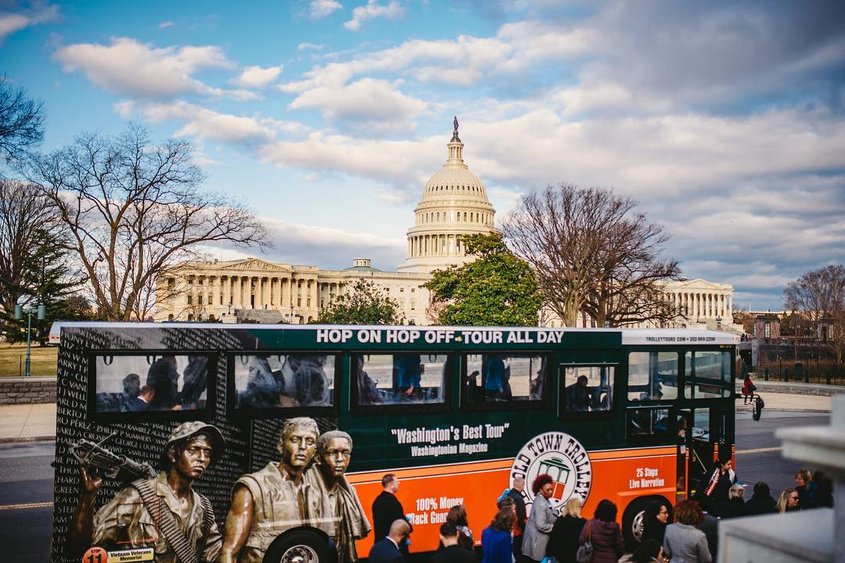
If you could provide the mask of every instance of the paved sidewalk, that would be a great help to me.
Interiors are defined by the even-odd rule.
[[[0,405],[0,443],[8,443],[47,440],[55,440],[56,404]],[[842,387],[827,389],[829,386],[804,385],[803,393],[798,392],[784,384],[768,382],[758,386],[758,391],[765,403],[764,413],[776,411],[829,413],[831,409],[831,396],[823,393],[845,391]],[[736,401],[737,412],[751,412],[751,405],[744,405],[741,398]]]
[[[0,443],[36,441],[41,440],[55,440],[56,414],[56,403],[49,404],[25,404],[0,406]]]

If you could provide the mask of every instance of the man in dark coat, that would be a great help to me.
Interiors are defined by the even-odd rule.
[[[400,479],[394,474],[390,473],[383,476],[382,480],[383,490],[376,498],[372,505],[373,523],[375,536],[374,539],[377,543],[387,536],[390,531],[392,524],[397,520],[405,520],[405,514],[402,506],[396,495],[399,489]]]
[[[474,552],[464,548],[459,545],[459,534],[458,527],[453,523],[447,521],[440,526],[440,539],[444,547],[436,552],[430,559],[430,563],[477,563],[477,558]]]
[[[507,497],[513,500],[516,513],[515,525],[512,542],[515,561],[519,561],[522,557],[522,543],[527,517],[526,507],[523,493],[525,484],[524,477],[514,477],[513,487],[508,492]]]
[[[746,502],[746,514],[751,515],[778,513],[777,502],[771,495],[769,485],[765,482],[760,481],[754,485],[752,498]]]
[[[405,546],[411,531],[411,526],[405,519],[397,519],[391,525],[389,529],[389,533],[382,539],[376,542],[371,549],[368,556],[369,563],[403,563],[406,559],[399,547]]]

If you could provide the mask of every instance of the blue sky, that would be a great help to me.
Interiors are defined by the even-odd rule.
[[[845,4],[839,0],[806,2],[738,2],[494,0],[485,1],[325,0],[277,2],[0,2],[0,71],[46,105],[47,123],[44,151],[60,148],[85,131],[119,134],[130,120],[145,124],[156,139],[174,136],[192,141],[208,187],[246,201],[267,224],[275,244],[265,259],[330,268],[349,267],[354,257],[371,257],[378,268],[391,269],[405,258],[405,236],[425,182],[445,161],[453,114],[459,116],[466,163],[484,181],[499,219],[528,191],[559,182],[609,187],[640,202],[640,209],[672,235],[665,254],[680,260],[684,276],[734,284],[736,306],[754,309],[781,309],[783,287],[806,271],[845,259]],[[232,249],[217,249],[216,257],[238,257]]]

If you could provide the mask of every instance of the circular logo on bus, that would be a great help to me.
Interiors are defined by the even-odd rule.
[[[514,478],[523,477],[525,481],[525,489],[523,493],[527,504],[532,504],[535,495],[531,491],[532,484],[538,475],[548,474],[552,477],[553,493],[549,501],[555,510],[560,509],[570,498],[578,497],[585,503],[591,488],[592,474],[591,465],[587,451],[579,441],[566,433],[558,432],[547,432],[536,436],[527,442],[516,455],[510,473],[510,487],[513,487]]]

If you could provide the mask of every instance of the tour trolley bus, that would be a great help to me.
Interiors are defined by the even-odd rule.
[[[519,477],[526,478],[525,503],[532,503],[531,481],[544,472],[554,479],[553,506],[559,507],[574,495],[582,500],[584,516],[590,517],[601,498],[615,502],[628,544],[637,542],[644,507],[654,499],[671,506],[706,484],[706,474],[719,454],[733,453],[737,336],[705,330],[297,325],[247,325],[164,323],[60,323],[53,332],[59,335],[53,560],[75,561],[64,552],[80,489],[79,466],[94,450],[135,466],[156,464],[174,427],[186,421],[203,421],[218,427],[226,441],[226,451],[193,486],[210,499],[220,529],[225,525],[235,481],[279,459],[278,439],[284,419],[311,417],[323,432],[339,428],[352,436],[353,450],[345,478],[352,486],[370,523],[372,502],[382,489],[381,476],[392,472],[401,480],[397,496],[413,526],[411,555],[436,550],[439,528],[451,506],[464,504],[477,542],[496,511],[496,498]],[[280,532],[269,559],[328,559],[332,534],[303,520]],[[96,502],[100,507],[125,486],[124,467],[105,480]],[[357,553],[364,559],[374,539],[372,533],[357,541]],[[141,410],[134,407],[143,391],[147,396]]]

